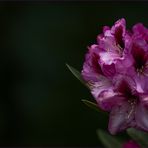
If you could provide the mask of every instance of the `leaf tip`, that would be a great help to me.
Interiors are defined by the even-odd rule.
[[[66,66],[69,70],[70,68],[69,64],[65,63]]]

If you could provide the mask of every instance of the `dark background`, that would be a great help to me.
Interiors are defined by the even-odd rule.
[[[0,66],[1,64],[0,77],[1,90],[0,97],[0,145],[28,146],[97,146],[101,143],[97,140],[96,129],[101,128],[107,129],[107,123],[102,115],[86,107],[81,101],[81,99],[88,99],[93,101],[93,99],[89,92],[70,72],[65,65],[66,62],[79,70],[81,70],[84,59],[84,54],[88,51],[86,47],[96,42],[96,37],[101,31],[104,25],[111,25],[120,18],[124,17],[127,21],[127,27],[129,28],[134,24],[138,22],[143,22],[146,27],[148,24],[148,3],[144,2],[25,2],[9,2],[5,3],[0,2]]]

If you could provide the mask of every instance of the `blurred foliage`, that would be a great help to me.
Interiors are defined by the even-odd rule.
[[[148,139],[148,133],[143,131],[132,128],[128,128],[130,129],[127,129],[127,134],[134,140],[138,143],[140,144],[141,148],[147,148],[148,146],[148,142],[147,137]]]
[[[88,90],[80,83],[75,79],[66,67],[65,63],[72,65],[80,71],[84,60],[84,55],[86,52],[88,46],[96,42],[96,37],[101,31],[103,25],[111,25],[118,19],[122,17],[126,18],[128,27],[131,27],[135,23],[142,22],[146,25],[148,24],[147,13],[148,6],[146,2],[71,2],[9,2],[1,2],[0,7],[0,49],[1,70],[0,77],[1,82],[0,117],[0,145],[34,145],[38,146],[42,145],[55,146],[97,146],[100,144],[95,133],[97,128],[107,129],[107,122],[101,114],[90,110],[84,106],[80,99],[90,98],[93,99]]]
[[[99,128],[96,132],[98,137],[100,141],[104,146],[106,148],[121,148],[125,147],[125,145],[124,145],[125,143],[127,148],[131,147],[130,148],[134,147],[132,148],[138,147],[142,148],[146,148],[148,147],[148,143],[147,139],[148,137],[148,133],[140,130],[138,130],[134,128],[129,128],[126,130],[127,134],[128,136],[129,134],[129,139],[127,140],[128,139],[124,140],[126,139],[123,140],[120,136],[120,138],[116,135],[114,135],[114,136],[110,134],[110,133],[100,129]],[[132,142],[132,146],[131,144]]]
[[[98,137],[100,141],[101,141],[105,148],[122,148],[123,142],[124,141],[122,141],[118,139],[116,139],[118,138],[114,136],[109,134],[109,133],[104,131],[100,129],[98,129],[97,132]]]

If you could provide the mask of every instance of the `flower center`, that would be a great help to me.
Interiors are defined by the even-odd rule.
[[[116,29],[115,33],[115,37],[117,45],[121,47],[120,48],[122,51],[124,49],[124,45],[123,36],[122,38],[123,31],[122,26],[120,26]]]
[[[100,66],[98,62],[99,58],[99,57],[100,56],[95,53],[93,53],[92,56],[92,66],[94,71],[99,74],[103,74],[103,73]]]
[[[144,66],[142,64],[141,68],[137,68],[136,70],[139,76],[139,74],[145,74],[143,72],[144,70]]]
[[[135,105],[138,98],[136,97],[132,97],[134,98],[130,98],[129,97],[128,102],[130,105]]]
[[[133,44],[132,50],[132,54],[135,61],[135,62],[134,66],[138,74],[144,74],[144,71],[147,66],[146,67],[147,57],[148,57],[144,50],[140,47],[135,44]]]
[[[120,92],[123,96],[125,99],[126,97],[126,100],[128,103],[130,107],[127,113],[127,119],[129,119],[133,114],[135,110],[135,107],[139,99],[139,97],[135,94],[133,92],[129,83],[130,82],[128,82],[124,80],[122,80],[118,85],[117,89],[119,93]]]

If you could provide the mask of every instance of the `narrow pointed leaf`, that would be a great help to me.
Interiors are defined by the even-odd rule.
[[[147,148],[148,146],[148,133],[147,133],[143,131],[138,130],[133,128],[130,128],[126,130],[129,136],[138,143],[143,147],[141,148]]]
[[[98,137],[102,143],[105,147],[106,148],[122,148],[122,142],[117,139],[113,136],[112,136],[108,133],[104,131],[99,129],[98,131],[97,129],[97,133]]]
[[[83,84],[87,87],[90,87],[88,85],[83,79],[80,72],[71,66],[67,64],[66,65],[68,68],[77,79]]]
[[[82,100],[81,100],[85,105],[92,109],[105,115],[105,116],[109,115],[107,113],[100,109],[99,109],[98,105],[90,101],[84,99]]]

